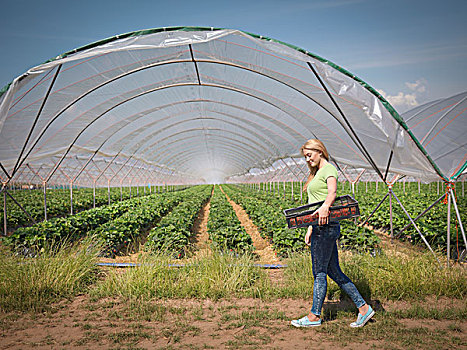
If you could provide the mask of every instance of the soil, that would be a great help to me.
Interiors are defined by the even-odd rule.
[[[195,247],[196,254],[205,255],[210,253],[210,245],[211,243],[207,229],[207,226],[210,210],[212,194],[213,194],[214,188],[212,189],[211,195],[206,203],[202,207],[198,216],[194,223],[193,228],[194,238],[190,243],[194,245]]]
[[[373,320],[364,328],[367,333],[350,329],[347,324],[353,321],[353,315],[339,320],[328,318],[320,328],[335,327],[340,332],[345,341],[317,329],[298,329],[290,326],[290,320],[306,314],[308,310],[308,300],[281,299],[272,301],[264,301],[256,299],[202,300],[191,299],[155,300],[150,302],[158,310],[162,310],[162,316],[133,317],[128,311],[131,307],[118,299],[94,301],[84,294],[69,301],[64,301],[54,306],[52,312],[36,315],[0,314],[0,323],[2,330],[0,341],[0,349],[129,349],[304,349],[312,346],[319,349],[353,349],[408,348],[384,340],[383,336],[373,336],[370,329],[378,327],[378,322],[384,323],[383,310],[387,311],[407,308],[406,302],[373,303],[377,313]],[[436,348],[445,349],[451,348],[450,337],[456,337],[458,343],[467,345],[467,324],[466,320],[458,321],[407,319],[398,319],[397,327],[410,331],[419,331],[443,334],[445,343],[438,343]],[[465,301],[441,300],[426,300],[425,305],[430,304],[434,307],[461,307]],[[324,308],[338,310],[346,307],[343,303],[327,302]],[[424,348],[416,344],[408,347],[412,349]],[[456,349],[466,348],[461,345]]]
[[[221,190],[226,196],[228,201],[232,206],[241,224],[245,229],[245,230],[251,237],[255,248],[255,252],[259,258],[257,262],[260,264],[281,264],[280,260],[277,256],[272,246],[269,241],[261,237],[258,228],[254,224],[244,209],[229,198],[229,196],[223,191],[221,186]]]

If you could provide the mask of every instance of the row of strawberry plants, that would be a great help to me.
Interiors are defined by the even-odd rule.
[[[211,195],[212,189],[212,185],[206,185],[198,188],[198,192],[194,193],[177,206],[154,227],[149,233],[145,244],[145,248],[150,251],[160,251],[167,252],[179,258],[185,255],[189,240],[193,237],[194,233],[192,229],[193,224],[198,215],[201,208]]]
[[[283,213],[283,202],[271,195],[270,193],[268,198],[263,198],[268,194],[245,188],[241,188],[236,186],[228,185],[223,187],[227,194],[233,201],[242,206],[258,229],[262,237],[269,240],[272,243],[275,250],[279,256],[286,256],[289,252],[303,249],[304,243],[304,233],[300,230],[288,230]]]
[[[420,184],[420,193],[418,193],[418,183],[406,184],[405,189],[402,183],[398,183],[393,190],[413,219],[432,204],[439,196],[436,184]],[[446,250],[447,244],[447,206],[440,202],[418,220],[417,225],[421,232],[432,246],[439,249]],[[360,190],[355,193],[355,197],[358,201],[361,213],[360,222],[366,219],[383,197],[386,190],[381,183],[377,192],[375,184],[371,182],[366,189],[364,184],[360,184]],[[354,227],[349,221],[343,221],[341,243],[358,249],[373,245],[374,237],[369,231]],[[389,200],[386,199],[370,220],[370,224],[376,229],[389,230],[390,224],[390,211]],[[393,197],[393,229],[395,234],[408,224],[409,220],[395,199]],[[464,244],[460,228],[455,217],[454,208],[452,208],[451,237],[451,245],[456,251],[458,246],[460,251],[464,249]],[[457,184],[458,190],[457,203],[462,223],[467,223],[467,198],[462,197],[460,189],[461,184]],[[414,243],[423,243],[420,234],[411,226],[404,233],[403,237]],[[262,189],[260,192],[253,190],[261,197],[268,197],[283,198],[283,191],[280,195],[273,192],[265,193]],[[298,196],[295,196],[295,202],[288,198],[284,201],[291,207],[300,205]],[[339,191],[347,193],[341,189],[339,184]],[[438,187],[443,190],[442,184]]]
[[[447,248],[447,206],[441,201],[417,221],[417,225],[421,232],[432,247],[444,250]],[[438,194],[432,193],[424,193],[418,194],[418,190],[413,190],[406,193],[397,193],[397,196],[413,219],[421,213],[439,198]],[[362,194],[357,194],[356,197],[359,202],[363,220],[367,218],[383,197],[381,193],[369,193]],[[374,214],[369,222],[373,226],[378,229],[389,230],[390,226],[390,205],[387,198],[381,206]],[[400,206],[395,199],[392,200],[393,224],[393,229],[395,235],[410,222]],[[465,249],[459,226],[456,230],[457,220],[455,216],[454,208],[452,207],[451,216],[451,245],[457,247],[458,240],[460,248]],[[467,200],[462,197],[457,197],[457,203],[463,225],[467,222]],[[403,233],[403,237],[415,243],[419,243],[423,244],[420,235],[412,226]]]
[[[404,184],[399,181],[393,189],[413,219],[432,204],[440,195],[443,190],[443,184],[420,184],[420,193],[416,182]],[[446,250],[447,244],[447,206],[441,202],[434,207],[417,222],[419,229],[433,247]],[[380,183],[377,192],[375,182],[366,184],[362,183],[355,187],[355,197],[359,202],[360,210],[362,214],[358,221],[361,222],[366,219],[387,192],[386,187]],[[376,238],[369,230],[357,228],[349,221],[342,221],[342,231],[341,244],[358,249],[366,250],[369,246],[373,246]],[[390,225],[389,206],[389,200],[386,199],[370,220],[370,224],[376,229],[389,230]],[[460,229],[452,206],[451,227],[451,245],[454,251],[453,256],[457,253],[458,246],[460,251],[464,250],[464,244]],[[398,232],[410,222],[395,199],[393,199],[393,223],[394,233]],[[260,186],[248,186],[254,192],[259,192],[262,198],[274,197],[278,199],[284,199],[284,193],[281,183],[275,190],[265,189],[264,183]],[[457,202],[463,225],[467,222],[467,198],[462,196],[462,183],[457,183]],[[296,193],[298,186],[294,183],[295,201],[290,200],[291,183],[287,183],[285,195],[289,207],[300,205],[300,195]],[[423,243],[420,234],[411,226],[402,236],[414,243]],[[339,183],[338,190],[342,193],[350,193],[350,187],[347,182],[343,185]],[[306,200],[306,194],[303,194],[303,204]]]
[[[266,194],[250,188],[234,186],[228,186],[229,196],[232,194],[232,199],[242,205],[261,233],[265,238],[269,238],[278,254],[284,256],[290,252],[305,249],[304,241],[305,229],[288,229],[283,211],[285,209],[295,207],[301,204],[295,200]],[[379,239],[372,231],[364,227],[360,227],[350,220],[341,221],[341,232],[340,245],[345,249],[349,249],[357,251],[368,251],[372,252],[378,249]]]
[[[42,190],[22,190],[10,192],[15,199],[31,216],[36,221],[42,221],[44,218],[44,194]],[[47,215],[48,219],[69,215],[71,205],[70,190],[46,190],[47,204]],[[12,230],[29,224],[29,217],[7,196],[7,220],[8,228]],[[92,208],[94,204],[93,194],[93,190],[89,188],[73,189],[73,211],[76,213]],[[96,207],[108,204],[108,190],[103,188],[96,189],[95,203]],[[122,197],[123,200],[130,198],[130,193],[123,191],[121,195],[119,188],[112,188],[110,192],[111,202],[119,201]],[[0,224],[3,225],[3,215],[0,218]]]
[[[198,187],[192,187],[188,189],[176,192],[168,192],[158,195],[156,199],[153,196],[143,197],[148,199],[143,201],[139,205],[134,207],[129,211],[114,220],[108,222],[89,233],[96,236],[104,243],[105,248],[104,255],[109,256],[114,256],[127,250],[139,240],[166,215],[175,207],[180,203],[192,197],[198,191]]]
[[[96,188],[94,197],[92,188],[80,188],[78,189],[73,189],[73,213],[77,213],[94,207],[94,200],[96,207],[109,204],[109,190],[106,188]],[[18,190],[9,192],[15,199],[31,216],[36,222],[44,220],[44,194],[42,189],[34,189],[32,190]],[[47,218],[50,219],[69,215],[71,211],[70,189],[49,189],[46,191],[47,205]],[[14,231],[16,228],[30,224],[29,218],[10,197],[7,197],[7,225],[10,232]],[[115,202],[145,195],[149,195],[149,188],[144,187],[135,189],[114,187],[110,189],[110,202],[115,204]],[[165,188],[152,186],[150,192],[166,192]],[[0,218],[0,224],[3,228],[3,214]],[[170,190],[183,189],[180,186]]]
[[[29,249],[33,248],[38,249],[42,248],[46,242],[59,241],[64,239],[75,240],[79,239],[91,231],[95,230],[106,223],[115,219],[121,216],[129,210],[145,202],[157,200],[162,195],[153,195],[146,197],[139,197],[109,205],[105,205],[100,207],[81,212],[77,214],[66,217],[61,217],[41,222],[29,227],[22,227],[18,229],[11,235],[2,239],[4,244],[13,248],[16,250],[25,248]]]
[[[156,204],[162,208],[161,212],[165,211],[164,207],[169,208],[168,203],[172,203],[172,196],[177,200],[185,191],[172,193],[154,194],[150,196],[133,198],[133,199],[115,203],[111,205],[107,205],[81,212],[77,214],[66,217],[57,218],[46,221],[40,222],[30,227],[22,227],[15,231],[12,235],[3,238],[3,243],[19,252],[33,254],[44,246],[48,242],[55,242],[67,239],[71,241],[79,239],[85,235],[90,234],[96,234],[105,240],[108,246],[108,251],[112,252],[126,244],[129,240],[122,239],[122,231],[124,236],[131,230],[138,226],[138,223],[144,223],[146,219],[142,217],[141,208],[147,208],[144,213],[154,215],[156,214],[150,214],[150,206]]]
[[[251,236],[247,234],[244,228],[241,224],[233,208],[227,200],[226,196],[222,192],[219,186],[216,185],[211,200],[210,214],[209,216],[207,228],[210,238],[214,246],[221,250],[231,250],[239,253],[246,252],[250,252],[254,250],[252,242]]]

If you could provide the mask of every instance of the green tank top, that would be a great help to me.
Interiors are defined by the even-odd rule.
[[[325,166],[318,170],[315,176],[312,180],[307,186],[308,202],[309,204],[315,202],[324,201],[328,194],[328,189],[326,181],[328,177],[334,177],[338,180],[338,173],[336,168],[330,163],[325,165]]]

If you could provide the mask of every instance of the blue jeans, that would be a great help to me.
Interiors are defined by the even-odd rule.
[[[312,271],[314,279],[313,294],[313,304],[310,312],[320,317],[322,307],[327,291],[327,275],[333,280],[347,293],[358,308],[362,306],[366,303],[351,280],[342,272],[339,265],[336,241],[340,236],[340,223],[331,223],[324,225],[313,225],[311,240]]]

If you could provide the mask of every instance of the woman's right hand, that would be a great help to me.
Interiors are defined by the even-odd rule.
[[[310,246],[311,244],[312,227],[313,226],[308,226],[307,232],[305,236],[305,241],[306,245]]]

